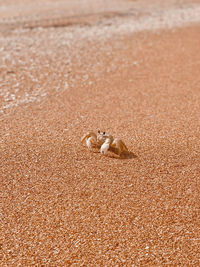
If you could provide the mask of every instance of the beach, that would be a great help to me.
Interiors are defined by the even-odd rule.
[[[200,161],[199,157],[200,147],[200,89],[200,6],[199,1],[150,1],[147,5],[146,1],[57,1],[45,0],[42,5],[39,1],[10,0],[5,2],[0,0],[0,182],[1,193],[0,198],[1,209],[0,256],[2,266],[194,266],[200,265],[200,198]],[[127,157],[120,157],[111,151],[106,155],[102,155],[98,149],[89,150],[85,143],[81,145],[81,137],[89,131],[105,131],[124,141],[130,151]]]

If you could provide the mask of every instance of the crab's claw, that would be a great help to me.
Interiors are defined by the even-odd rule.
[[[93,149],[92,148],[96,143],[96,139],[92,136],[88,138],[87,137],[86,144],[89,149]]]
[[[93,132],[88,132],[88,133],[84,135],[81,139],[81,143],[83,143],[86,139],[86,144],[89,149],[90,149],[96,145],[97,143],[97,135]]]
[[[93,137],[94,140],[97,140],[97,135],[93,132],[88,132],[88,133],[84,135],[81,139],[81,143],[83,143],[85,139],[87,139],[91,137]]]
[[[101,145],[100,152],[103,153],[105,154],[103,155],[106,155],[112,141],[112,140],[108,138],[109,139],[105,139],[107,140]]]

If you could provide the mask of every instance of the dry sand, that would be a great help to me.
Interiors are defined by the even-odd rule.
[[[161,1],[113,1],[63,1],[44,1],[43,5],[38,6],[30,1],[12,1],[0,1],[0,60],[0,168],[1,182],[0,250],[1,266],[200,266],[200,159],[200,52],[200,8],[199,1],[170,1],[166,4]],[[90,129],[95,131],[101,129],[123,139],[130,150],[129,156],[121,159],[110,151],[106,157],[95,151],[90,151],[80,143],[80,137]]]

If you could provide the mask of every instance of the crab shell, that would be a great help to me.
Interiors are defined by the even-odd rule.
[[[108,134],[104,132],[100,132],[100,130],[97,134],[97,142],[100,146],[101,145],[108,139],[110,140],[110,145],[113,141],[113,139],[112,135]]]

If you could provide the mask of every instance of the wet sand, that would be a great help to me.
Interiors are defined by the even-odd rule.
[[[82,24],[82,16],[76,25],[62,25],[62,21],[67,21],[68,17],[63,17],[55,27],[55,20],[43,19],[44,12],[39,15],[39,26],[28,20],[28,27],[12,18],[14,10],[12,1],[8,1],[12,7],[12,13],[7,4],[7,24],[0,23],[0,133],[1,213],[0,256],[2,266],[182,266],[190,265],[198,266],[200,257],[200,202],[199,197],[200,175],[199,144],[200,134],[200,70],[200,25],[198,20],[190,23],[190,8],[196,5],[193,18],[198,15],[198,1],[183,1],[177,7],[174,0],[164,7],[158,1],[153,1],[148,5],[144,5],[144,1],[135,1],[138,14],[121,16],[111,15],[107,17],[102,12],[97,16],[89,16],[89,24]],[[90,151],[80,143],[81,136],[89,130],[97,131],[98,128],[124,140],[131,153],[121,158],[111,151],[105,157],[96,150]],[[134,27],[132,21],[140,20],[141,29]],[[168,25],[166,14],[168,9],[172,15]],[[184,17],[180,12],[173,13],[172,9],[185,10]],[[180,14],[181,21],[175,20],[173,14]],[[145,19],[152,22],[152,32]],[[51,3],[47,1],[51,18]],[[93,11],[100,7],[92,6]],[[141,12],[148,9],[151,13]],[[162,26],[158,27],[158,20]]]

